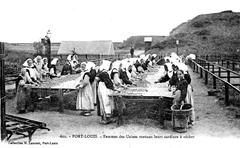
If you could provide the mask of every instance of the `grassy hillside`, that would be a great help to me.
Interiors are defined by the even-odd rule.
[[[182,23],[171,31],[169,36],[164,39],[163,41],[159,42],[151,47],[153,48],[151,52],[172,51],[176,51],[177,46],[176,44],[176,40],[180,40],[179,41],[178,49],[179,47],[179,53],[197,53],[195,54],[220,53],[229,54],[238,53],[240,48],[240,13],[229,11],[222,11],[224,12],[217,13],[200,15],[187,22]]]

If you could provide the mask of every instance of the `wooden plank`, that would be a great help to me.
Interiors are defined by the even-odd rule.
[[[0,83],[1,83],[0,87],[0,91],[1,105],[1,140],[4,140],[7,135],[6,134],[5,118],[5,98],[4,100],[5,94],[5,82],[4,67],[4,59],[1,58],[0,61]],[[0,54],[2,54],[3,56],[4,52],[4,43],[2,42],[0,42]]]

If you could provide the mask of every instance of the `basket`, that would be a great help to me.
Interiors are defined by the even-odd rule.
[[[172,114],[176,115],[180,115],[178,116],[182,115],[187,116],[191,115],[192,111],[192,105],[190,104],[184,104],[182,105],[173,105],[171,106]]]
[[[192,105],[190,104],[185,104],[181,105],[173,105],[171,106],[172,114],[172,122],[173,130],[180,133],[187,132],[189,118],[192,113]]]

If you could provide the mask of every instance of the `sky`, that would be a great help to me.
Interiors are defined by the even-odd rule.
[[[235,12],[240,12],[240,4],[239,0],[0,0],[0,14],[1,18],[0,23],[0,41],[12,43],[30,43],[38,41],[46,35],[47,30],[51,31],[51,42],[72,41],[107,40],[111,40],[115,42],[121,42],[131,36],[138,35],[154,35],[165,36],[169,35],[170,31],[182,23],[194,18],[198,15],[203,14],[220,12],[226,10],[231,10]]]

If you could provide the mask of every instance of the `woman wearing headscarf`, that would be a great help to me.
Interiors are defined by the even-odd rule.
[[[173,95],[174,99],[173,102],[174,104],[183,105],[181,104],[186,103],[187,90],[188,86],[188,82],[185,80],[184,75],[184,71],[182,70],[178,70],[177,73],[178,81],[176,85],[176,90],[173,91]]]
[[[34,65],[36,69],[38,76],[40,79],[41,81],[44,74],[45,75],[43,70],[42,69],[43,65],[43,61],[41,56],[36,56],[38,57],[34,58]]]
[[[68,60],[67,59],[62,69],[61,75],[68,75],[73,73],[73,72],[70,61]]]
[[[188,83],[187,90],[187,94],[185,100],[185,102],[192,105],[192,113],[189,119],[189,124],[193,125],[192,124],[194,123],[195,119],[194,103],[193,92],[193,88],[191,84],[191,77],[188,71],[188,67],[183,63],[181,63],[177,66],[179,66],[179,69],[183,70],[184,74],[184,78],[187,82]]]
[[[133,84],[132,81],[131,82],[129,78],[130,74],[131,73],[127,72],[129,65],[130,64],[126,61],[123,61],[122,64],[122,66],[119,72],[119,77],[122,81],[122,83],[128,85],[132,85]]]
[[[17,104],[16,108],[19,114],[20,113],[24,113],[28,110],[31,111],[33,111],[34,107],[32,101],[31,103],[30,92],[29,87],[27,85],[35,84],[30,77],[28,71],[27,73],[26,68],[22,68],[21,71],[21,72],[18,77],[18,81],[16,97]]]
[[[82,70],[80,74],[80,77],[79,84],[75,87],[79,89],[77,97],[76,109],[82,111],[81,114],[82,115],[86,116],[90,116],[92,115],[91,112],[92,111],[94,110],[93,93],[91,84],[90,83],[90,76],[91,78],[89,71],[90,71],[90,67],[86,67],[86,63],[85,62],[81,63],[81,68]]]
[[[163,68],[164,66],[164,71],[162,76],[160,77],[161,78],[154,82],[157,83],[162,83],[166,82],[170,80],[170,78],[168,74],[168,67],[166,64],[164,64]]]
[[[109,96],[112,92],[116,90],[114,87],[113,82],[112,82],[108,73],[108,71],[110,68],[111,62],[109,61],[103,60],[99,70],[101,71],[97,74],[96,79],[98,82],[98,96],[100,104],[101,122],[101,123],[106,124],[112,122],[112,112],[114,108],[113,101]]]
[[[26,70],[26,71],[31,79],[34,83],[40,84],[40,78],[35,66],[34,65],[32,59],[30,59],[30,58],[26,60],[23,64],[23,68],[27,69]]]
[[[151,61],[153,65],[157,62],[156,61],[157,54],[152,54],[152,56]]]
[[[177,74],[177,73],[179,69],[177,65],[173,64],[172,65],[172,75],[170,76],[169,85],[169,90],[171,90],[171,87],[176,87],[177,83],[179,80]]]
[[[44,71],[49,73],[48,60],[47,58],[44,58],[42,59],[43,63],[42,68]]]
[[[96,100],[97,96],[97,91],[96,87],[97,89],[96,85],[97,81],[96,83],[95,78],[97,74],[97,72],[95,68],[96,66],[94,63],[89,61],[88,63],[87,61],[86,67],[89,71],[90,68],[89,74],[90,72],[90,82],[93,92],[93,101],[95,105],[97,102]]]
[[[57,77],[59,77],[61,75],[57,73],[57,71],[56,66],[58,62],[58,58],[54,58],[51,62],[51,66],[49,72],[50,77],[51,79]]]
[[[42,58],[42,66],[43,78],[47,77],[49,74],[48,60],[47,58]]]

